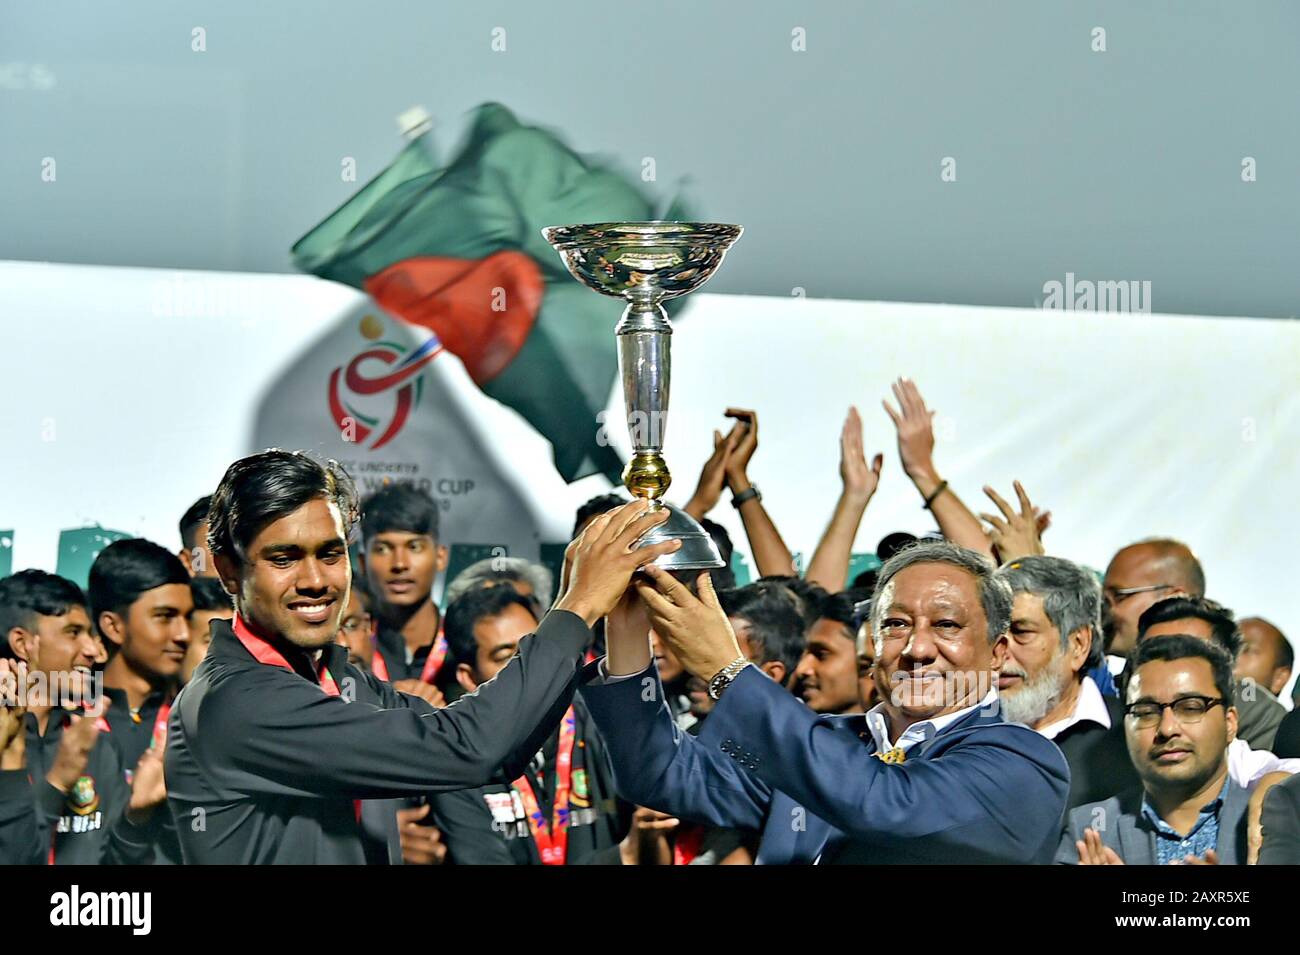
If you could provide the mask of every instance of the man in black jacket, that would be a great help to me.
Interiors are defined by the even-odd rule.
[[[521,639],[517,656],[481,688],[444,710],[402,693],[347,663],[347,650],[334,643],[352,580],[346,539],[357,518],[356,489],[335,463],[324,466],[305,455],[268,450],[237,461],[224,475],[210,511],[209,547],[222,580],[237,605],[233,626],[214,621],[210,652],[172,707],[166,757],[168,798],[177,822],[186,863],[354,863],[388,861],[386,847],[362,833],[356,801],[477,787],[489,782],[499,770],[519,775],[570,705],[582,652],[591,639],[590,626],[616,605],[636,569],[679,546],[676,541],[636,548],[636,540],[667,517],[640,501],[600,517],[572,544],[570,586],[533,635]]]
[[[103,716],[103,699],[97,697],[92,669],[99,654],[82,593],[74,582],[31,568],[0,581],[0,657],[9,657],[10,673],[21,661],[28,675],[23,686],[16,689],[24,712],[25,737],[21,752],[10,748],[0,765],[31,780],[25,790],[33,801],[38,854],[24,860],[59,864],[139,863],[149,861],[153,852],[142,829],[144,818],[160,803],[161,767],[143,758],[134,769],[145,768],[144,777],[128,782],[120,749]],[[11,817],[17,809],[16,796],[24,787],[17,776],[7,775],[4,785],[11,808],[0,813]],[[12,727],[14,708],[9,706],[7,723]]]
[[[626,832],[630,810],[620,813],[605,745],[582,701],[574,699],[569,711],[521,775],[500,775],[485,787],[437,794],[432,798],[433,815],[446,840],[451,863],[459,864],[577,865],[588,861],[598,852],[616,847]],[[464,691],[471,692],[498,673],[514,655],[521,639],[537,627],[533,601],[507,586],[466,591],[450,604],[446,613],[447,665]]]

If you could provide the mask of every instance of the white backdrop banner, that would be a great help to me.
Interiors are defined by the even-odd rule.
[[[1054,512],[1047,549],[1101,569],[1119,546],[1150,535],[1176,536],[1192,545],[1205,565],[1210,595],[1245,615],[1265,615],[1297,639],[1293,546],[1300,537],[1300,510],[1293,505],[1300,469],[1300,322],[749,297],[697,294],[675,327],[672,401],[665,451],[676,481],[668,497],[684,504],[729,405],[757,409],[762,427],[751,475],[791,550],[810,555],[839,494],[837,437],[848,405],[857,404],[865,419],[867,452],[884,451],[885,471],[854,548],[867,553],[890,530],[926,532],[934,526],[898,465],[893,428],[879,404],[898,374],[915,379],[936,416],[936,465],[974,510],[986,510],[985,483],[1010,497],[1012,479],[1021,479],[1035,503]],[[230,461],[262,447],[306,448],[342,460],[365,493],[386,479],[415,481],[441,502],[444,542],[459,546],[457,564],[500,548],[531,559],[566,542],[576,506],[609,485],[597,476],[566,486],[550,465],[550,448],[515,413],[480,394],[453,356],[424,347],[427,336],[388,317],[355,290],[307,276],[187,272],[0,262],[0,323],[5,387],[0,409],[0,570],[39,566],[80,578],[100,545],[117,534],[145,536],[178,550],[178,517],[196,498],[212,490]],[[376,376],[385,364],[417,369],[380,394],[357,395],[346,386],[349,366]],[[368,427],[366,438],[340,434],[330,403],[341,403]],[[743,530],[726,499],[714,514],[745,553]],[[410,414],[396,422],[400,387],[410,387]],[[611,395],[609,421],[622,422],[621,395]],[[610,437],[626,457],[627,437],[614,425]],[[610,335],[620,311],[610,300]]]

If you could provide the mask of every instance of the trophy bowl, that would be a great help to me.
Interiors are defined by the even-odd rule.
[[[628,303],[615,330],[628,423],[634,454],[622,477],[631,495],[649,499],[655,507],[671,511],[669,519],[642,538],[642,547],[675,537],[683,543],[675,553],[658,558],[656,565],[676,571],[718,568],[724,566],[712,538],[692,516],[660,499],[671,483],[671,475],[662,454],[671,376],[670,347],[672,328],[661,302],[696,290],[710,278],[743,230],[740,226],[714,223],[651,221],[643,222],[613,222],[549,227],[542,230],[543,237],[556,249],[569,272],[587,287],[606,295],[622,298]]]
[[[622,222],[550,227],[542,230],[545,238],[559,253],[570,273],[589,288],[607,295],[633,300],[641,299],[657,301],[686,294],[702,286],[721,264],[729,247],[741,235],[742,227],[727,224],[652,221],[648,222]]]

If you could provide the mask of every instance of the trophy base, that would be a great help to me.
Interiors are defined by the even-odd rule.
[[[677,551],[657,558],[654,562],[658,567],[671,571],[708,570],[722,568],[724,563],[712,538],[694,518],[676,506],[660,501],[658,506],[667,508],[671,515],[666,522],[654,528],[641,538],[640,546],[646,546],[672,539],[680,539],[683,543]]]

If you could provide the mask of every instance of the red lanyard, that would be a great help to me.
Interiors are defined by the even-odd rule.
[[[553,805],[553,819],[549,827],[541,810],[530,781],[526,773],[513,782],[512,787],[519,795],[523,803],[529,826],[544,865],[564,865],[566,860],[569,819],[569,798],[572,774],[572,756],[576,735],[576,720],[574,708],[570,705],[561,724],[556,763],[556,787]]]
[[[170,701],[163,703],[160,707],[155,721],[152,735],[151,748],[161,755],[164,751],[167,735],[169,717],[171,705]]]
[[[233,621],[233,631],[242,644],[259,663],[283,668],[292,672],[296,672],[279,650],[250,630],[237,613]],[[340,696],[340,691],[325,662],[323,655],[317,670],[320,688],[329,696]],[[361,800],[353,800],[354,812],[359,824],[361,816]]]
[[[269,642],[252,632],[240,616],[236,615],[233,622],[233,629],[236,636],[253,657],[260,663],[277,667],[296,672],[281,652]],[[325,664],[322,656],[317,672],[319,684],[326,694],[332,696],[340,696],[338,687]]]
[[[448,651],[448,645],[440,622],[439,632],[422,668],[420,680],[430,685],[434,684],[444,662]],[[371,664],[371,670],[375,677],[384,682],[391,682],[387,665],[378,649],[373,650]],[[372,647],[377,634],[372,632]]]
[[[687,865],[699,855],[705,833],[705,827],[697,825],[685,824],[680,827],[675,835],[673,849],[673,865]]]

